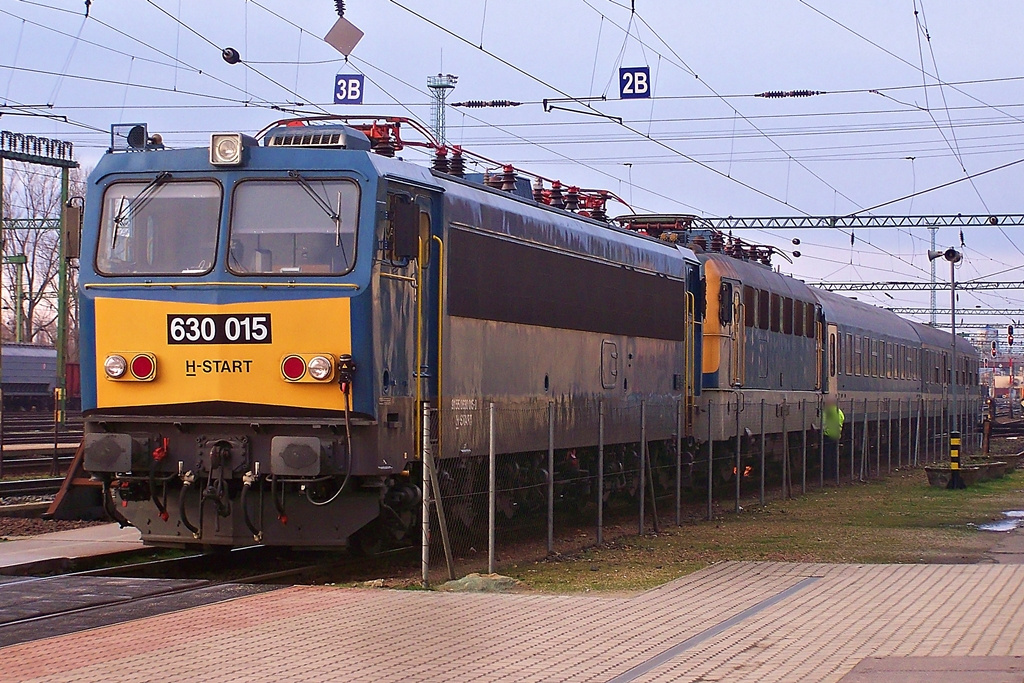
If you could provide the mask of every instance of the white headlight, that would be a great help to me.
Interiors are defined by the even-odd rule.
[[[310,376],[317,380],[325,380],[330,376],[333,368],[333,364],[331,360],[323,356],[316,356],[308,361],[307,370]]]
[[[127,369],[127,362],[121,355],[110,355],[105,359],[104,366],[105,371],[108,377],[115,379],[122,377],[125,373]]]
[[[241,133],[220,133],[211,135],[210,158],[210,163],[214,165],[237,165],[241,163],[243,146]]]

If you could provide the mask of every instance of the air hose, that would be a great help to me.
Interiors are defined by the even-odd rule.
[[[162,445],[153,450],[151,463],[149,473],[149,482],[152,501],[158,510],[160,518],[165,522],[170,518],[166,508],[166,501],[161,499],[157,494],[156,478],[156,474],[158,463],[164,459],[168,453],[168,439],[164,437]],[[166,479],[163,486],[164,493],[164,498],[166,498]]]
[[[186,496],[188,488],[195,482],[195,476],[190,470],[182,477],[182,487],[179,494],[178,508],[180,518],[183,524],[193,535],[195,539],[201,539],[201,529],[191,524],[188,518],[186,510]]]
[[[253,484],[257,482],[255,475],[250,471],[245,474],[243,478],[243,486],[240,497],[240,504],[242,508],[244,521],[247,527],[253,535],[254,542],[258,543],[262,543],[262,531],[255,526],[249,514],[249,509],[247,503],[247,496]]]
[[[113,520],[119,524],[120,528],[124,528],[132,525],[116,508],[113,504],[111,493],[111,481],[107,478],[103,478],[102,493],[104,510]]]

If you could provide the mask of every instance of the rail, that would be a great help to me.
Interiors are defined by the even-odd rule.
[[[0,481],[0,498],[19,496],[38,496],[55,495],[64,481],[64,477],[49,477],[36,479],[21,479]]]

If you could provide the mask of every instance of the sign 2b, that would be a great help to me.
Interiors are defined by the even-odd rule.
[[[337,104],[361,104],[363,99],[364,81],[364,76],[361,74],[337,74],[335,83],[334,102]]]
[[[642,67],[620,67],[619,72],[620,99],[632,99],[651,98],[650,74],[650,70],[648,66]]]

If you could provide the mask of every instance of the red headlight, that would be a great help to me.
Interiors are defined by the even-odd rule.
[[[283,360],[281,368],[283,376],[290,381],[297,381],[305,375],[306,369],[305,361],[299,356],[293,355],[287,357]]]
[[[133,377],[139,380],[146,380],[151,378],[155,372],[155,364],[153,358],[145,354],[139,354],[134,357],[130,364],[130,370]]]

